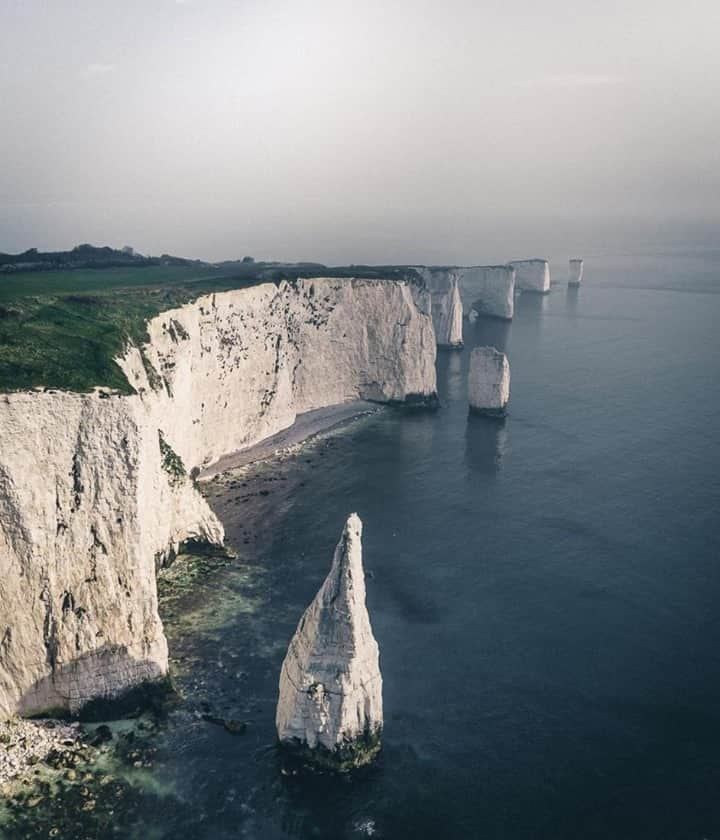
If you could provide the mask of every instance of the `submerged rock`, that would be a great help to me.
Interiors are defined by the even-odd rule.
[[[524,260],[513,261],[508,264],[515,269],[516,274],[515,279],[516,289],[523,291],[540,293],[545,294],[550,292],[550,272],[548,260],[542,259],[528,259]]]
[[[57,758],[64,758],[82,747],[82,733],[78,723],[58,723],[48,720],[26,720],[14,718],[0,723],[0,787],[12,779],[22,780],[30,776],[35,765],[40,761],[50,764]]]
[[[380,748],[380,736],[383,724],[382,691],[378,645],[373,635],[367,609],[361,545],[362,524],[357,514],[350,514],[335,552],[332,567],[318,594],[303,615],[291,641],[281,670],[276,725],[280,742],[314,765],[343,771],[372,761]]]
[[[583,277],[584,264],[582,259],[570,259],[569,264],[569,277],[568,286],[578,286],[581,284]]]
[[[492,347],[479,347],[473,349],[471,354],[468,378],[468,392],[471,412],[493,416],[503,416],[509,399],[510,385],[510,370],[508,360],[505,354]]]

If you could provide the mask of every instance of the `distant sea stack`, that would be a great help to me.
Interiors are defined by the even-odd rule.
[[[459,287],[465,314],[469,316],[474,311],[478,315],[510,320],[514,314],[515,269],[509,265],[499,266],[478,266],[458,268]]]
[[[459,283],[457,275],[454,275],[452,279],[452,288],[449,296],[448,307],[448,311],[444,317],[447,323],[447,342],[444,346],[453,349],[462,349],[463,345],[463,308],[459,288]]]
[[[550,276],[549,261],[542,259],[528,259],[526,260],[513,261],[508,264],[515,269],[515,285],[518,290],[545,294],[550,292]]]
[[[431,314],[438,347],[448,349],[462,349],[463,345],[463,307],[460,294],[457,269],[449,268],[430,268],[421,266],[416,268],[431,296]]]
[[[492,347],[479,347],[473,349],[471,354],[468,378],[468,391],[471,413],[499,417],[503,417],[509,400],[510,386],[510,370],[508,360],[505,354]]]
[[[577,287],[581,285],[583,277],[584,263],[582,259],[570,259],[569,264],[569,278],[568,285],[572,287]]]
[[[303,615],[291,641],[281,670],[276,725],[279,742],[301,760],[318,767],[336,770],[347,770],[369,763],[380,750],[380,736],[383,724],[382,691],[378,646],[372,632],[367,608],[361,544],[362,522],[354,512],[349,516],[334,554],[331,570],[315,598]]]

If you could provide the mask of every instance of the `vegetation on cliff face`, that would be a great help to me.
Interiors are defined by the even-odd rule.
[[[276,282],[314,276],[405,277],[406,271],[390,268],[351,267],[330,269],[318,264],[251,263],[243,261],[213,265],[198,263],[183,265],[159,265],[23,272],[0,274],[0,392],[38,387],[86,392],[101,385],[128,394],[134,390],[113,358],[120,356],[130,341],[139,346],[148,339],[146,323],[161,312],[186,304],[205,294],[241,288],[263,282]]]
[[[185,477],[186,471],[184,464],[181,458],[172,448],[167,442],[164,437],[162,431],[158,430],[160,451],[161,451],[163,469],[171,476],[171,480],[177,480]]]
[[[152,266],[137,268],[82,269],[74,271],[28,272],[0,277],[0,390],[18,390],[38,386],[86,392],[96,386],[105,386],[130,394],[133,389],[113,359],[121,354],[129,341],[139,344],[147,340],[146,322],[163,311],[189,302],[206,293],[239,287],[248,282],[236,272],[226,273],[211,267]]]

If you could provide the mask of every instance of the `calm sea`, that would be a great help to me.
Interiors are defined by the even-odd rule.
[[[383,410],[322,436],[287,458],[227,474],[205,488],[240,558],[201,576],[163,605],[174,667],[184,700],[163,726],[157,763],[138,786],[137,811],[121,836],[215,838],[509,838],[720,839],[720,254],[586,259],[586,283],[578,292],[565,289],[564,265],[554,266],[555,284],[549,297],[521,296],[512,324],[487,321],[466,328],[466,351],[438,355],[440,411],[415,415]],[[363,518],[369,611],[381,653],[386,723],[383,753],[375,766],[350,778],[282,776],[274,744],[274,714],[280,663],[298,620],[326,574],[345,518],[353,510]],[[510,413],[505,423],[468,417],[466,390],[468,349],[490,343],[508,353],[512,374]],[[234,736],[199,717],[205,714],[248,721],[246,735]]]

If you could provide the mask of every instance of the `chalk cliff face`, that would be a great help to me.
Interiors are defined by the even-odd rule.
[[[164,467],[157,426],[137,398],[35,392],[0,395],[0,676],[0,716],[56,709],[76,711],[94,697],[110,696],[142,681],[160,677],[167,668],[167,648],[157,610],[154,563],[184,540],[194,538],[220,543],[224,530],[187,477]]]
[[[332,567],[318,594],[303,615],[291,641],[281,670],[276,725],[280,742],[304,751],[311,760],[343,769],[365,763],[379,750],[379,736],[383,725],[382,690],[378,646],[372,632],[367,608],[361,545],[362,524],[357,514],[350,514],[335,552]]]
[[[292,283],[264,284],[248,289],[207,296],[190,306],[162,313],[149,324],[150,342],[141,353],[134,349],[120,362],[130,382],[140,391],[142,400],[152,407],[169,443],[190,467],[206,467],[228,453],[248,447],[292,424],[298,413],[361,398],[383,402],[431,401],[435,396],[435,340],[430,320],[418,307],[414,295],[429,296],[398,282],[315,278]],[[160,377],[160,387],[153,391],[146,372],[148,361]]]
[[[581,283],[583,278],[584,264],[582,259],[569,259],[569,278],[568,285],[573,286],[579,286]]]
[[[444,268],[415,267],[430,292],[433,322],[439,346],[454,347],[462,346],[462,314],[471,318],[481,315],[511,320],[514,314],[515,268],[511,265],[501,266],[448,267]]]
[[[468,377],[468,393],[471,412],[482,414],[503,416],[509,399],[510,387],[510,369],[506,355],[492,347],[476,347],[471,353]]]
[[[431,296],[431,310],[435,334],[438,347],[458,349],[463,347],[463,308],[459,290],[458,273],[456,269],[417,267],[416,270],[420,273]]]
[[[515,271],[513,266],[484,266],[464,267],[457,270],[464,313],[469,316],[474,310],[477,314],[505,319],[512,319],[514,312]]]
[[[221,543],[224,531],[190,480],[189,473],[290,426],[299,412],[360,398],[389,402],[432,400],[435,394],[435,341],[431,320],[414,302],[419,293],[401,282],[317,279],[260,286],[203,297],[189,305],[160,315],[149,323],[150,342],[140,350],[131,348],[120,362],[138,393],[131,396],[33,391],[0,395],[0,716],[59,708],[75,711],[91,698],[115,696],[145,680],[159,678],[167,668],[166,644],[157,610],[155,566],[189,538]]]
[[[513,261],[508,264],[515,269],[515,285],[518,290],[545,294],[550,291],[550,272],[548,260],[538,259],[530,259],[528,260]]]

